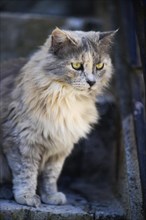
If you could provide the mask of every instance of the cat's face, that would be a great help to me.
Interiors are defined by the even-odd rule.
[[[112,73],[112,67],[111,60],[109,54],[109,49],[114,32],[105,32],[107,33],[99,32],[93,32],[71,31],[63,31],[57,28],[52,33],[51,38],[50,36],[51,43],[50,45],[48,59],[52,60],[45,66],[45,70],[50,72],[57,80],[65,84],[72,86],[74,89],[82,91],[89,91],[96,90],[100,91],[108,82],[111,77]]]

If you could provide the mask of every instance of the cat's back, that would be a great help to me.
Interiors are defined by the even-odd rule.
[[[4,61],[0,66],[0,71],[1,69],[0,76],[0,112],[0,123],[4,119],[7,113],[9,104],[11,103],[11,94],[14,89],[16,85],[16,79],[20,72],[20,70],[27,61],[27,59],[23,58],[18,58],[20,59],[15,59],[8,61]]]

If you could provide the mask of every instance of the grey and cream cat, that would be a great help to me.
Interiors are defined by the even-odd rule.
[[[22,68],[20,73],[15,82],[15,87],[7,93],[7,98],[4,92],[1,98],[1,113],[3,141],[1,148],[0,163],[0,183],[6,182],[11,178],[13,185],[13,191],[15,200],[20,204],[38,207],[41,201],[48,204],[62,204],[66,203],[66,198],[63,193],[57,191],[57,180],[59,176],[66,157],[70,154],[73,148],[74,144],[78,142],[80,138],[85,137],[90,132],[92,125],[98,121],[99,115],[95,104],[96,96],[101,94],[106,86],[107,86],[112,75],[113,69],[109,53],[109,49],[115,32],[99,32],[67,31],[56,28],[39,51],[34,54],[26,65]],[[40,198],[36,193],[37,187],[39,192]],[[4,90],[2,80],[1,85],[3,92]]]

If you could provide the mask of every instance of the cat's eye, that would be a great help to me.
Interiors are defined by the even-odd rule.
[[[104,63],[103,63],[99,62],[101,63],[96,64],[96,69],[99,70],[103,69],[104,65]]]
[[[73,69],[74,68],[76,70],[83,70],[83,64],[78,62],[76,63],[71,63]]]

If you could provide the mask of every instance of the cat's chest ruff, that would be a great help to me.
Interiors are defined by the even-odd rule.
[[[80,96],[76,96],[76,94],[72,93],[68,93],[61,95],[56,93],[51,96],[48,100],[47,115],[47,119],[44,125],[44,135],[46,136],[50,135],[53,139],[57,139],[64,143],[66,145],[70,145],[76,143],[80,138],[85,137],[89,133],[91,128],[91,124],[95,123],[97,121],[98,117],[98,116],[95,104],[93,100],[87,97]]]

